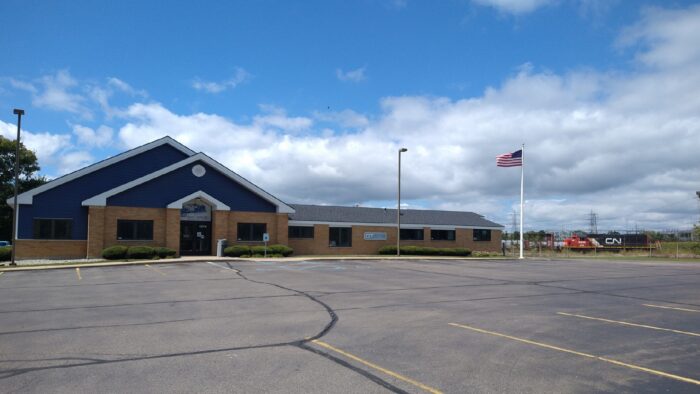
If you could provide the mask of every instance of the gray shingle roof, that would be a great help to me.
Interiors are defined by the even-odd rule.
[[[290,204],[296,212],[288,216],[290,220],[299,221],[326,222],[371,223],[384,224],[396,224],[396,209],[357,207]],[[402,209],[402,225],[429,225],[479,227],[490,228],[502,228],[503,226],[486,219],[482,216],[472,212],[426,210]]]

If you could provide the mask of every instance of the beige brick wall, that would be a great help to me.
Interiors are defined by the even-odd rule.
[[[352,247],[329,247],[329,226],[317,224],[314,228],[314,239],[289,239],[289,246],[293,247],[295,255],[311,255],[376,254],[381,247],[387,245],[396,245],[396,227],[364,226],[352,226]],[[402,246],[412,245],[417,246],[443,247],[447,248],[464,247],[474,251],[500,251],[501,231],[492,229],[492,237],[490,242],[474,242],[472,229],[457,229],[455,235],[456,241],[430,241],[430,227],[425,227],[424,232],[424,241],[401,241]],[[365,241],[364,232],[387,232],[387,241]]]
[[[170,209],[166,209],[166,223],[165,246],[174,250],[177,251],[177,256],[179,256],[180,246],[180,209],[168,208]]]
[[[107,206],[104,210],[104,248],[116,245],[133,246],[166,246],[166,218],[168,209],[162,208],[143,208],[112,206]],[[122,240],[117,240],[117,219],[134,220],[153,220],[153,240],[136,241]],[[179,244],[179,221],[178,222],[176,234]],[[175,210],[178,218],[179,219],[179,210]]]
[[[105,221],[104,219],[105,215],[105,207],[90,206],[88,212],[88,229],[87,252],[87,257],[100,257],[101,253],[104,248],[104,239],[105,231],[104,227]]]
[[[55,258],[65,258],[76,259],[85,258],[87,254],[87,241],[83,240],[16,240],[16,259]]]
[[[228,221],[228,237],[224,237],[228,240],[228,245],[240,244],[243,245],[263,245],[263,242],[252,242],[238,241],[237,232],[238,223],[265,223],[267,231],[270,236],[270,240],[269,244],[287,244],[287,215],[283,214],[260,212],[252,212],[230,211]]]

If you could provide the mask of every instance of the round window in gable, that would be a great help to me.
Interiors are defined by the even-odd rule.
[[[198,164],[192,167],[192,173],[197,177],[201,177],[206,174],[206,168],[199,164]]]

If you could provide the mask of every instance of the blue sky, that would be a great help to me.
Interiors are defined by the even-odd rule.
[[[528,222],[532,228],[583,228],[590,210],[598,212],[602,228],[638,226],[657,229],[687,227],[699,218],[693,190],[700,190],[698,164],[692,164],[700,130],[695,88],[700,86],[696,42],[700,29],[698,1],[536,0],[478,0],[468,1],[361,0],[349,1],[178,2],[152,1],[3,1],[0,5],[0,109],[0,133],[9,137],[15,120],[11,108],[24,107],[28,146],[38,152],[43,174],[54,177],[166,134],[213,157],[289,202],[391,206],[394,198],[396,148],[407,145],[404,187],[409,207],[473,210],[506,224],[518,196],[518,170],[496,169],[492,157],[526,143],[533,167],[527,167]],[[650,150],[650,144],[670,139],[679,146]],[[640,164],[629,151],[649,159]]]

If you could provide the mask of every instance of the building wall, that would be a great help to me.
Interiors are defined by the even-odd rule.
[[[314,227],[314,239],[289,238],[289,246],[293,248],[295,255],[340,255],[349,254],[370,255],[377,254],[380,248],[387,245],[396,245],[396,227],[372,226],[352,226],[352,247],[329,247],[329,225],[317,224]],[[401,246],[420,246],[446,248],[462,247],[475,251],[490,251],[495,252],[500,251],[501,230],[492,230],[491,241],[473,241],[473,229],[456,229],[455,241],[430,241],[430,227],[424,227],[424,241],[415,241],[401,240]],[[364,232],[387,232],[387,241],[364,240]]]
[[[166,144],[157,147],[83,176],[34,196],[32,205],[22,205],[20,212],[18,239],[33,239],[33,218],[73,218],[72,239],[86,240],[87,236],[88,218],[88,208],[82,206],[82,201],[86,199],[172,164],[189,156],[171,146]]]
[[[267,244],[287,244],[287,214],[283,214],[262,212],[250,212],[230,211],[228,221],[228,237],[224,237],[228,240],[228,245],[263,245],[264,243],[260,241],[238,241],[237,232],[238,223],[266,223],[266,230],[270,236],[270,240]]]
[[[90,257],[100,257],[103,249],[115,245],[134,246],[141,245],[154,247],[163,246],[171,248],[179,252],[180,244],[180,210],[163,208],[141,208],[109,206],[105,207],[89,207],[89,232],[86,250],[76,257],[83,258],[86,254]],[[237,241],[237,223],[266,223],[267,230],[271,237],[269,244],[287,244],[287,214],[259,212],[212,211],[212,254],[216,254],[216,243],[218,239],[227,239],[229,244],[262,245],[264,242],[251,242]],[[153,220],[153,240],[139,241],[117,240],[117,219],[136,220]],[[59,243],[66,241],[50,241]],[[41,254],[39,250],[35,253]]]
[[[163,208],[142,208],[111,206],[105,207],[104,222],[104,248],[116,245],[133,246],[151,246],[158,247],[166,245],[166,217],[167,209]],[[136,241],[132,240],[117,240],[117,219],[130,220],[153,220],[153,240]],[[179,225],[177,231],[179,237]]]
[[[141,208],[117,206],[89,207],[88,224],[89,232],[87,241],[65,240],[18,240],[17,259],[36,258],[71,258],[100,257],[103,249],[115,245],[134,246],[138,245],[153,246],[166,246],[179,252],[180,234],[180,210],[163,208]],[[229,245],[263,245],[258,241],[237,241],[237,223],[265,223],[270,237],[270,244],[284,244],[293,247],[295,255],[343,255],[348,254],[375,255],[382,246],[396,244],[396,228],[392,226],[352,226],[352,247],[329,247],[329,225],[314,225],[314,239],[288,239],[288,215],[265,212],[212,211],[212,254],[216,254],[216,240],[227,239]],[[473,242],[473,229],[456,229],[456,241],[430,241],[430,227],[425,227],[423,241],[400,241],[405,246],[409,245],[452,248],[457,247],[464,247],[474,251],[500,251],[501,231],[492,230],[491,242]],[[117,219],[136,220],[153,220],[153,240],[141,241],[117,240],[117,223]],[[387,241],[364,241],[364,232],[387,232]]]
[[[80,259],[86,257],[87,249],[87,241],[83,240],[20,240],[16,240],[16,257],[18,260],[23,259],[38,259],[53,258]]]
[[[163,207],[185,196],[201,190],[227,205],[234,211],[267,212],[272,213],[276,212],[276,206],[242,185],[232,180],[226,175],[202,161],[197,161],[151,180],[108,198],[107,205],[142,207]],[[206,171],[203,176],[198,177],[193,174],[192,167],[202,165]]]

